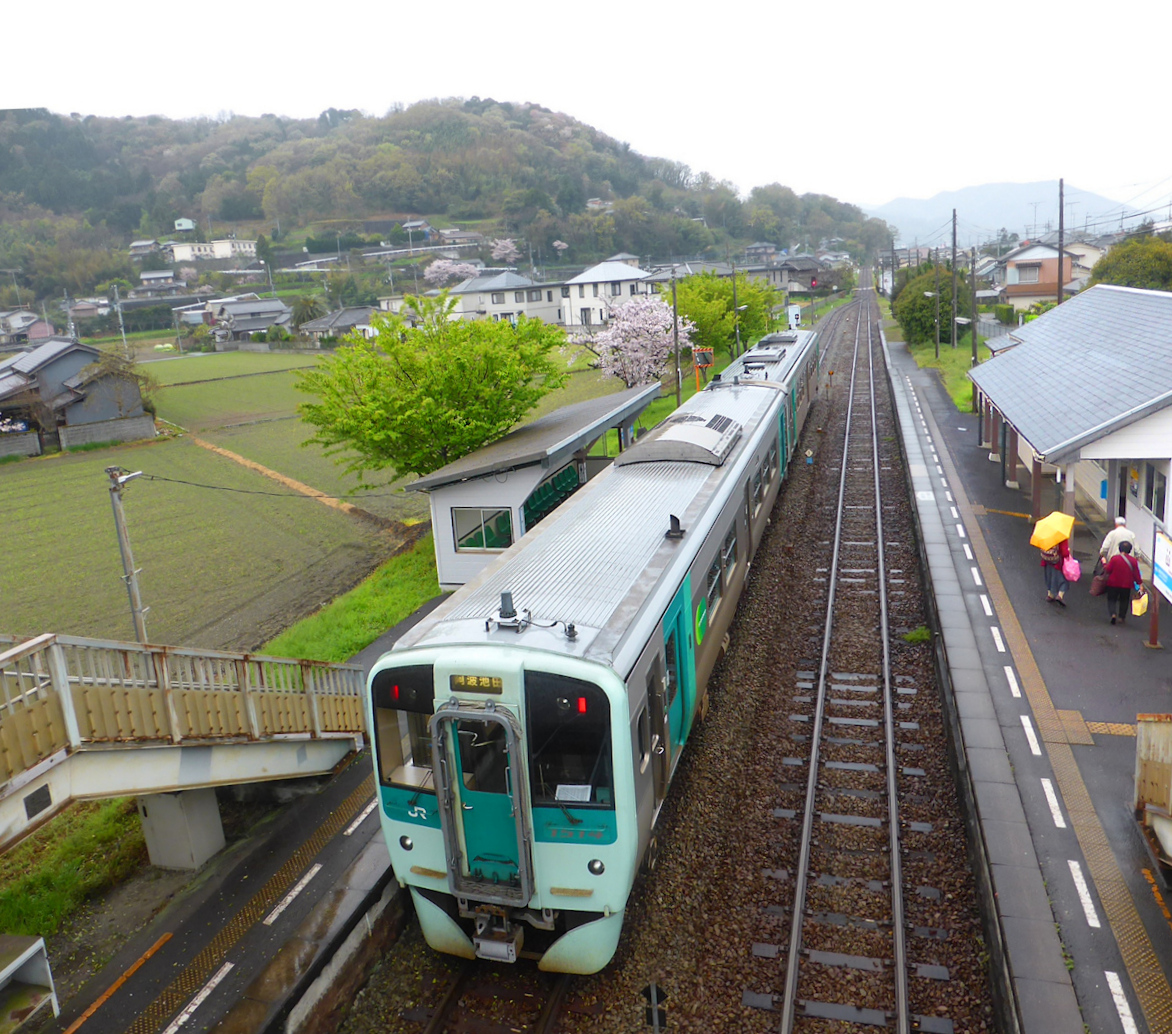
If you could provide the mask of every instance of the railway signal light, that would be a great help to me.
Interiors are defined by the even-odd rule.
[[[811,282],[811,288],[816,289],[818,285],[818,281],[816,277],[812,277]]]

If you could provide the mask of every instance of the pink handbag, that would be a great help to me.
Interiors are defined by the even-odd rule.
[[[1081,569],[1078,560],[1072,555],[1065,558],[1062,564],[1062,573],[1067,582],[1073,583],[1078,581],[1081,576]]]

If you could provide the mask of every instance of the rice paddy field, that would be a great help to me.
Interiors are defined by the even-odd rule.
[[[296,369],[316,363],[315,355],[212,353],[142,364],[157,384],[158,417],[177,430],[153,441],[0,464],[0,512],[6,519],[6,550],[0,569],[0,631],[18,634],[49,632],[119,639],[134,637],[110,502],[108,465],[144,474],[125,486],[124,505],[152,642],[252,650],[356,585],[403,543],[402,529],[388,522],[411,523],[428,518],[427,497],[388,484],[353,495],[360,481],[316,446],[303,447],[311,432],[295,415],[303,394],[295,390]],[[213,444],[327,494],[346,499],[373,516],[370,520],[340,512],[201,446],[199,440]],[[585,369],[574,373],[565,387],[545,399],[530,419],[563,405],[618,389],[622,385]]]

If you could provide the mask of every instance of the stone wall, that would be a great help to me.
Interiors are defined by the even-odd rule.
[[[97,442],[116,442],[131,441],[154,437],[156,433],[154,419],[149,413],[142,416],[59,427],[62,450],[81,445]]]
[[[23,456],[36,456],[41,454],[41,448],[39,438],[36,432],[0,434],[0,456],[16,455]]]

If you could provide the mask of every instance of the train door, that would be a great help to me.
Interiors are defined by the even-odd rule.
[[[787,469],[789,453],[786,420],[786,405],[783,403],[779,411],[779,444],[780,448],[779,459],[779,477],[784,479]]]
[[[695,697],[694,641],[691,633],[690,580],[686,578],[664,617],[667,721],[673,762],[681,750],[686,739]]]
[[[443,708],[430,719],[441,824],[443,830],[451,889],[458,896],[471,895],[500,904],[526,904],[533,892],[529,829],[524,804],[524,763],[519,726],[511,713],[491,707],[487,708]]]
[[[654,794],[654,806],[658,809],[666,794],[670,770],[670,754],[668,748],[670,733],[668,724],[667,681],[662,658],[657,656],[648,674],[647,693],[651,734],[650,747]]]

